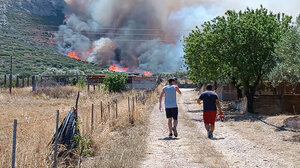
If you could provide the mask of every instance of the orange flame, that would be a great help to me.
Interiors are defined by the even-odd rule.
[[[80,56],[79,55],[77,56],[75,52],[72,51],[67,54],[70,58],[74,58],[78,60],[80,60]]]
[[[144,75],[147,76],[151,76],[152,74],[152,73],[148,71],[144,71]]]
[[[109,69],[109,70],[117,72],[125,72],[129,69],[126,67],[121,68],[119,67],[115,64],[114,64],[110,66]]]

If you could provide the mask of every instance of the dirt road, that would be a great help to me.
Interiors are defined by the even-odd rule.
[[[150,116],[149,135],[147,138],[148,146],[145,158],[140,167],[156,167],[154,168],[183,167],[247,167],[251,168],[256,167],[283,167],[300,168],[300,142],[294,137],[299,137],[300,133],[284,131],[278,131],[273,127],[267,125],[258,120],[256,120],[247,115],[227,115],[226,122],[217,122],[213,140],[208,139],[202,120],[202,107],[195,103],[198,97],[197,93],[191,89],[181,89],[183,94],[178,97],[179,115],[178,138],[168,138],[167,121],[165,117],[165,113],[161,114],[158,109],[158,105],[155,106]]]

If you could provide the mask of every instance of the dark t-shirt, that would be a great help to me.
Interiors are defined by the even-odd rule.
[[[200,95],[199,100],[200,98],[203,102],[204,112],[207,111],[216,111],[217,109],[216,105],[216,101],[218,98],[217,94],[215,92],[211,91],[208,91],[208,90],[204,92]]]

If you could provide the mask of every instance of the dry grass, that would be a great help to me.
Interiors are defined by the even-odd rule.
[[[92,156],[83,157],[82,167],[135,167],[144,152],[146,132],[147,128],[146,126],[148,113],[148,109],[156,100],[156,92],[143,93],[147,99],[145,104],[138,102],[137,107],[134,112],[134,125],[128,123],[128,95],[131,99],[132,106],[132,97],[136,95],[143,94],[136,91],[132,91],[116,94],[111,94],[101,91],[87,93],[85,90],[81,90],[79,102],[79,113],[81,122],[80,127],[81,134],[91,139],[93,144],[91,146]],[[65,87],[60,88],[39,90],[33,93],[30,88],[14,89],[12,95],[8,94],[8,90],[0,90],[0,113],[1,117],[0,130],[0,167],[10,167],[11,161],[13,122],[14,118],[18,120],[17,139],[16,167],[52,167],[48,159],[49,149],[48,144],[52,137],[55,131],[56,110],[60,110],[60,124],[66,115],[70,107],[74,105],[78,88]],[[110,119],[108,119],[108,111],[107,104],[116,98],[118,99],[118,119],[115,119],[115,104],[110,107]],[[91,112],[92,104],[94,104],[94,131],[91,130]],[[100,102],[102,101],[104,109],[104,117],[102,123],[100,116]],[[60,167],[66,167],[62,163]]]

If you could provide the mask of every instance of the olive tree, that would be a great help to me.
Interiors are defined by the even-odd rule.
[[[282,39],[276,45],[275,53],[274,53],[278,58],[277,64],[268,76],[273,85],[275,86],[279,84],[279,82],[286,82],[290,83],[294,86],[294,90],[300,80],[300,14],[297,18],[296,22],[290,30],[286,32]]]

